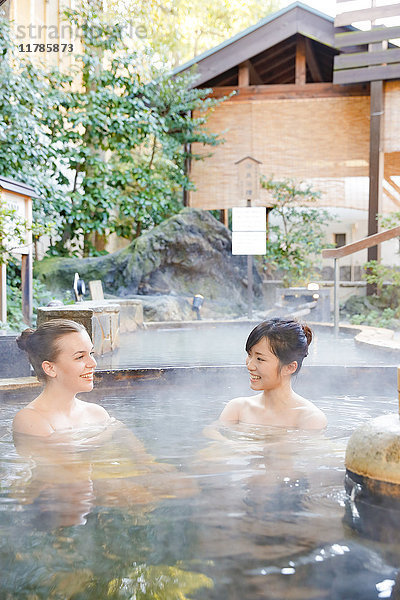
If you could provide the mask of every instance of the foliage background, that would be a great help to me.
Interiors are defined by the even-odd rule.
[[[312,189],[310,185],[290,179],[276,180],[263,178],[260,185],[270,193],[271,209],[269,215],[269,222],[266,254],[263,258],[263,267],[268,278],[282,278],[284,286],[301,285],[316,277],[316,270],[322,249],[329,246],[325,240],[325,229],[327,224],[332,218],[327,211],[316,206],[321,193]]]

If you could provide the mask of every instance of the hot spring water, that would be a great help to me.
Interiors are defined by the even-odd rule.
[[[357,532],[345,519],[349,501],[343,487],[345,443],[356,426],[373,416],[396,411],[396,368],[311,367],[300,374],[294,387],[315,402],[328,416],[329,425],[325,432],[286,431],[276,428],[246,426],[220,430],[220,439],[204,438],[203,429],[217,418],[224,404],[234,396],[249,393],[246,368],[184,368],[99,374],[95,390],[91,395],[127,427],[107,439],[102,432],[80,432],[75,440],[56,444],[46,459],[28,459],[18,456],[10,433],[13,414],[38,391],[2,394],[0,531],[1,598],[46,600],[50,598],[72,600],[182,598],[217,600],[310,599],[364,600],[396,597],[400,546],[394,538],[376,542]],[[131,445],[130,431],[145,444],[145,456]]]

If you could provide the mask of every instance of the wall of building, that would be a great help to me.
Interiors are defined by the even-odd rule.
[[[249,155],[261,162],[260,171],[264,176],[277,178],[292,177],[303,180],[317,178],[319,189],[325,192],[321,204],[361,208],[359,199],[355,197],[345,199],[343,177],[368,176],[369,140],[369,96],[358,97],[304,98],[239,102],[227,101],[215,109],[208,121],[208,129],[219,134],[226,142],[213,150],[213,155],[203,161],[193,162],[191,169],[192,177],[197,189],[190,194],[190,206],[210,209],[236,206],[244,203],[245,199],[239,196],[238,179],[236,162]],[[260,203],[265,204],[266,192],[262,192]],[[194,152],[204,152],[201,147],[195,145]]]
[[[74,8],[75,0],[9,0],[9,13],[18,46],[22,45],[21,51],[28,53],[32,60],[45,66],[58,66],[66,69],[70,67],[76,54],[80,53],[81,49],[79,37],[69,24],[64,21],[63,13],[66,8]]]

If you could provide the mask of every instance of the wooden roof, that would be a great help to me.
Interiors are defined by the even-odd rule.
[[[296,44],[299,35],[306,37],[307,51],[311,58],[308,62],[307,82],[332,81],[333,71],[333,56],[339,52],[335,48],[335,36],[334,19],[299,2],[295,3],[269,16],[221,44],[175,69],[174,74],[185,71],[196,65],[198,75],[195,82],[196,87],[211,87],[237,85],[238,65],[249,60],[251,65],[250,81],[252,85],[262,84],[291,83],[294,79]],[[342,30],[355,29],[351,26]],[[314,60],[317,52],[318,59]]]
[[[3,176],[0,176],[0,189],[2,189],[25,196],[38,198],[38,196],[36,192],[33,187],[27,184],[22,182],[18,182],[10,178],[7,178]]]

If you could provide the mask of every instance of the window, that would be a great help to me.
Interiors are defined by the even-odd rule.
[[[334,235],[334,239],[335,247],[338,248],[343,246],[346,245],[346,234],[344,233],[337,233],[335,234]]]

